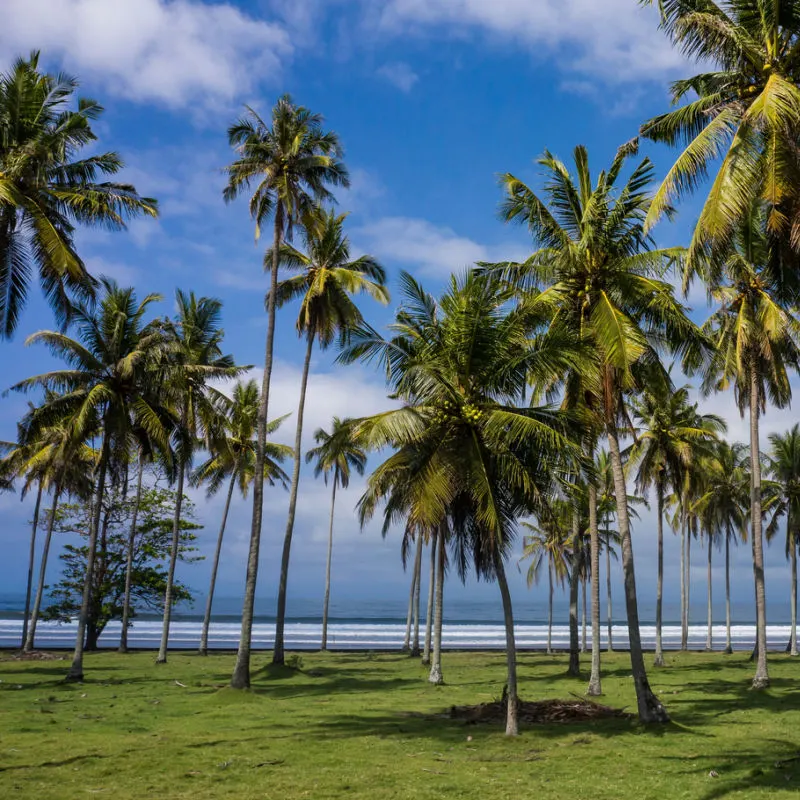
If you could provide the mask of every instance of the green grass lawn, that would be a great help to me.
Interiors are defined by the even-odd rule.
[[[673,725],[647,729],[624,719],[523,728],[518,739],[506,739],[500,726],[470,725],[442,716],[451,706],[485,702],[501,695],[504,675],[503,654],[444,654],[445,687],[428,686],[423,666],[401,654],[303,654],[301,670],[270,668],[267,653],[254,657],[254,690],[243,693],[224,688],[233,666],[233,655],[171,655],[168,665],[154,666],[152,653],[121,654],[103,653],[86,656],[87,682],[78,685],[62,683],[68,661],[15,661],[0,655],[0,798],[70,799],[94,796],[115,798],[315,798],[475,798],[620,799],[800,797],[800,759],[800,728],[800,661],[777,655],[771,659],[772,689],[754,694],[748,687],[752,668],[745,655],[677,654],[668,656],[668,668],[651,672],[651,682],[673,716]],[[520,689],[523,699],[568,698],[583,691],[584,682],[565,678],[566,658],[524,653],[520,658]],[[604,657],[604,704],[634,709],[634,697],[625,654]]]

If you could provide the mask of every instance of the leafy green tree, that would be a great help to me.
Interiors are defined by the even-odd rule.
[[[210,622],[217,574],[220,560],[227,519],[234,490],[237,485],[242,496],[246,498],[255,474],[256,437],[257,419],[260,402],[258,385],[255,380],[237,383],[230,398],[218,392],[214,399],[224,423],[223,428],[215,428],[211,440],[209,457],[192,472],[190,485],[195,486],[205,483],[207,497],[214,497],[229,478],[228,490],[216,546],[205,610],[199,652],[202,656],[207,654]],[[288,446],[266,441],[265,478],[272,486],[279,481],[285,488],[289,480],[280,464],[293,453]],[[279,428],[285,417],[269,422],[267,432],[270,436]]]
[[[307,463],[314,463],[314,473],[316,477],[323,475],[326,486],[330,478],[332,487],[330,519],[323,609],[321,650],[327,650],[327,637],[328,617],[331,582],[331,567],[334,525],[334,513],[337,487],[348,488],[353,469],[359,476],[364,474],[367,458],[365,451],[360,447],[353,434],[352,420],[333,417],[330,433],[321,428],[315,432],[314,437],[317,446],[308,451],[306,458]]]
[[[305,403],[312,351],[315,341],[322,350],[337,342],[341,345],[346,343],[349,333],[363,325],[363,317],[352,296],[363,293],[384,304],[389,302],[389,293],[385,286],[385,271],[372,256],[366,254],[352,260],[349,241],[343,230],[345,216],[311,208],[304,218],[303,238],[306,246],[306,253],[287,243],[282,244],[280,262],[283,267],[299,271],[298,275],[283,280],[277,287],[276,303],[279,308],[294,300],[300,299],[300,309],[296,325],[298,334],[306,338],[306,349],[301,378],[300,397],[297,411],[293,469],[286,529],[282,554],[276,617],[276,627],[273,663],[284,664],[284,633],[290,552],[295,520],[302,456],[301,450]]]
[[[237,152],[237,159],[227,167],[228,181],[224,194],[225,201],[232,201],[248,189],[254,188],[248,207],[256,225],[256,239],[260,237],[261,226],[271,215],[273,220],[273,239],[271,254],[265,363],[257,430],[255,476],[263,474],[273,352],[280,252],[282,243],[291,239],[294,227],[313,205],[331,199],[330,186],[349,186],[348,172],[341,160],[342,149],[336,134],[323,130],[323,117],[293,103],[289,95],[283,95],[273,108],[270,123],[263,120],[254,109],[247,107],[245,116],[235,122],[228,130],[229,143]],[[232,688],[248,688],[250,684],[250,650],[262,524],[263,482],[259,477],[253,484],[253,514],[247,568],[239,650],[231,684]]]
[[[131,185],[101,180],[119,172],[124,165],[118,153],[109,152],[80,157],[81,151],[91,147],[97,138],[91,126],[104,110],[95,100],[79,98],[76,111],[68,108],[78,85],[75,79],[63,73],[55,76],[39,71],[39,52],[33,52],[27,60],[18,58],[8,72],[0,75],[0,338],[9,339],[15,332],[28,295],[32,273],[37,272],[45,295],[59,322],[66,323],[71,315],[71,298],[85,302],[94,297],[95,284],[74,246],[75,225],[99,225],[114,229],[124,228],[126,219],[143,215],[157,217],[157,201],[139,196]]]

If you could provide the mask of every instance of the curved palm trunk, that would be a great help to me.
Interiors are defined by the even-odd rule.
[[[69,682],[77,682],[82,681],[84,676],[83,667],[84,642],[88,623],[96,555],[100,526],[107,468],[109,456],[109,446],[107,428],[104,424],[103,442],[98,467],[98,473],[96,493],[89,535],[86,569],[81,606],[78,618],[75,647],[71,666],[64,679]]]
[[[657,494],[657,571],[656,614],[656,634],[654,664],[655,668],[664,666],[662,639],[663,613],[663,523],[664,489],[663,483],[659,480],[656,488]]]
[[[608,651],[613,653],[613,620],[612,597],[611,560],[611,552],[609,522],[607,514],[606,517],[606,574],[607,606],[607,624],[608,646]]]
[[[422,535],[418,534],[418,539],[415,557],[414,571],[415,575],[414,610],[414,628],[411,652],[412,657],[420,657],[420,613],[421,579],[422,547]]]
[[[731,619],[730,586],[730,537],[731,533],[729,525],[726,531],[725,546],[725,577],[726,599],[726,641],[725,654],[732,654]]]
[[[578,614],[579,566],[578,562],[580,550],[580,522],[577,507],[574,507],[572,518],[572,541],[573,561],[570,572],[569,595],[569,660],[567,674],[574,677],[578,677],[580,672]]]
[[[417,576],[415,569],[412,569],[411,582],[409,590],[409,594],[405,634],[402,649],[403,652],[410,651],[412,626],[413,620],[414,596],[415,592]]]
[[[547,654],[552,656],[552,638],[553,616],[554,584],[553,586],[553,569],[552,565],[548,560],[548,622],[547,645]]]
[[[513,612],[511,598],[508,586],[502,557],[495,548],[494,558],[496,575],[502,599],[506,642],[507,668],[507,682],[506,701],[507,709],[506,736],[518,736],[518,705],[517,682],[516,655]]]
[[[582,604],[581,609],[581,653],[585,654],[587,651],[587,578],[582,576],[581,581]]]
[[[272,663],[278,665],[284,664],[285,658],[284,637],[288,579],[291,548],[296,511],[302,456],[302,436],[305,401],[314,339],[312,333],[307,334],[307,343],[302,376],[298,409],[294,453],[294,463],[286,529],[282,553],[277,606],[275,640]]]
[[[681,511],[681,568],[680,581],[681,603],[681,651],[686,651],[688,647],[688,628],[687,597],[687,569],[686,548],[687,534],[686,515],[683,509]]]
[[[173,602],[172,598],[175,572],[178,555],[180,539],[180,524],[185,474],[185,465],[181,464],[179,470],[176,503],[174,517],[170,556],[165,595],[162,633],[159,650],[155,664],[167,663],[168,643]]]
[[[437,537],[437,559],[434,615],[433,646],[429,683],[440,685],[444,683],[441,664],[442,629],[443,617],[443,590],[445,567],[445,538],[444,531],[440,530]]]
[[[791,585],[790,589],[791,617],[791,628],[789,654],[796,657],[798,653],[797,648],[797,543],[793,534],[790,539],[791,549],[790,557],[791,565]]]
[[[270,275],[270,287],[267,299],[267,328],[265,350],[265,364],[257,422],[257,438],[255,458],[253,488],[253,509],[243,605],[241,630],[236,662],[230,683],[232,689],[246,689],[250,687],[250,660],[256,586],[257,582],[263,514],[264,476],[266,435],[274,345],[276,313],[276,299],[279,270],[279,251],[282,238],[283,222],[282,204],[278,203],[275,214],[272,260]]]
[[[432,627],[436,568],[437,532],[433,531],[431,538],[430,547],[431,552],[429,578],[428,595],[426,611],[426,626],[424,647],[422,661],[422,665],[429,665],[432,635]]]
[[[27,576],[26,595],[21,642],[21,647],[25,648],[28,640],[28,634],[31,605],[34,564],[35,562],[35,547],[43,488],[41,479],[38,486],[31,533],[29,555],[29,559]]]
[[[753,561],[755,584],[757,665],[752,685],[755,690],[768,687],[770,682],[767,663],[765,583],[763,554],[762,525],[761,470],[759,444],[759,415],[758,392],[759,386],[756,371],[751,368],[750,383],[751,509]]]
[[[708,532],[707,559],[707,626],[706,651],[710,652],[713,648],[713,620],[712,597],[712,536]]]
[[[123,606],[119,652],[124,654],[128,649],[128,631],[130,615],[133,564],[136,530],[137,520],[141,499],[144,463],[140,455],[136,495],[127,545],[127,552],[125,586]]]
[[[629,633],[631,664],[637,699],[639,717],[642,722],[668,722],[669,718],[666,710],[650,688],[646,673],[640,635],[633,552],[627,505],[627,490],[616,429],[613,421],[608,427],[608,439],[617,499],[617,507],[621,544],[628,629]]]
[[[227,520],[237,477],[237,473],[234,469],[231,479],[224,509],[216,546],[203,622],[199,651],[199,655],[207,655],[211,615],[216,581]]]
[[[597,488],[590,482],[589,489],[589,517],[591,560],[590,568],[591,574],[591,613],[592,635],[591,672],[587,690],[587,694],[591,696],[599,696],[602,692],[601,682],[600,627],[599,547],[599,535],[597,513]]]
[[[45,585],[46,571],[53,531],[61,490],[60,486],[56,485],[53,498],[40,564],[37,589],[30,621],[24,645],[24,652],[29,653],[34,649],[36,629],[41,607]]]
[[[334,472],[332,491],[329,531],[326,565],[326,576],[323,607],[321,650],[327,650],[327,642],[328,622],[329,604],[331,584],[331,571],[335,505],[337,484],[339,475],[337,466]]]

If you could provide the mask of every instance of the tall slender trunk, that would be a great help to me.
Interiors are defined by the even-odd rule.
[[[443,589],[445,573],[445,557],[446,541],[445,532],[442,527],[437,534],[437,558],[433,632],[433,646],[429,682],[438,685],[444,683],[441,662],[443,611]]]
[[[713,620],[712,597],[712,548],[713,540],[710,532],[707,532],[708,543],[707,544],[707,626],[706,651],[710,652],[713,648]]]
[[[131,603],[132,575],[137,521],[141,499],[144,464],[144,459],[140,453],[137,481],[137,488],[127,546],[125,585],[119,651],[124,654],[128,649],[128,632]]]
[[[687,537],[686,560],[687,573],[686,584],[686,625],[687,647],[688,650],[688,641],[691,612],[691,559],[692,543],[694,531],[694,521],[690,518],[687,523]]]
[[[241,630],[236,662],[230,683],[232,689],[246,689],[250,687],[250,660],[255,597],[257,582],[263,515],[264,478],[266,435],[274,345],[276,310],[276,299],[279,269],[279,254],[283,228],[283,206],[278,202],[275,213],[274,231],[270,277],[270,287],[267,299],[267,327],[265,351],[265,363],[260,402],[257,419],[257,439],[255,457],[253,489],[253,509],[243,605]]]
[[[730,582],[730,539],[731,533],[729,525],[726,530],[725,545],[725,579],[726,601],[726,641],[725,654],[732,654],[731,619]]]
[[[429,577],[428,596],[426,610],[426,626],[424,647],[422,661],[422,665],[429,665],[432,635],[432,626],[435,584],[436,558],[438,532],[434,530],[431,535],[430,548],[430,564]]]
[[[681,508],[681,568],[680,581],[681,603],[681,643],[680,647],[681,651],[686,651],[688,647],[688,625],[687,602],[687,571],[686,550],[687,530],[685,509]],[[681,502],[685,505],[685,496]]]
[[[420,617],[421,575],[422,553],[423,538],[421,534],[418,534],[418,538],[414,565],[415,579],[414,606],[414,628],[411,652],[412,657],[420,657]]]
[[[663,526],[664,491],[663,479],[659,478],[656,488],[657,496],[657,577],[656,600],[656,633],[654,667],[664,667],[662,637],[663,615]]]
[[[791,585],[790,589],[791,615],[791,628],[789,654],[796,657],[798,653],[797,648],[797,543],[793,534],[790,538],[791,551],[790,555],[791,569]]]
[[[584,654],[587,652],[587,579],[584,575],[581,579],[581,653]]]
[[[612,420],[608,427],[608,440],[614,478],[621,543],[628,630],[629,631],[631,664],[636,693],[639,717],[642,722],[668,722],[669,718],[666,710],[650,688],[646,673],[640,635],[634,561],[627,505],[627,491],[616,428]]]
[[[321,650],[327,650],[327,639],[329,606],[331,582],[331,572],[335,505],[337,485],[339,479],[338,466],[334,471],[332,490],[328,543],[326,565],[326,575],[323,608]]]
[[[60,484],[56,484],[42,553],[39,572],[37,589],[30,621],[24,645],[24,652],[29,653],[34,649],[36,629],[40,612],[45,586],[46,571],[53,531],[61,490]]]
[[[580,539],[580,521],[578,508],[575,502],[572,513],[572,563],[570,571],[569,596],[569,660],[567,674],[574,677],[578,677],[580,672],[578,613],[579,571],[580,573],[579,557],[581,544]]]
[[[291,548],[296,511],[302,456],[301,452],[304,411],[314,338],[310,330],[307,334],[307,344],[301,381],[300,398],[298,406],[294,454],[294,462],[286,530],[282,552],[276,616],[275,640],[272,663],[278,665],[284,664],[285,657],[284,639],[288,578]]]
[[[762,528],[762,496],[759,430],[759,384],[756,371],[751,366],[750,373],[750,407],[751,483],[751,513],[753,560],[755,585],[757,665],[752,685],[755,690],[768,687],[770,682],[767,663],[766,619],[766,607]]]
[[[586,693],[591,696],[596,696],[602,694],[601,676],[600,612],[599,552],[600,548],[597,512],[597,487],[590,482],[589,489],[590,568],[592,644],[591,667],[590,678]]]
[[[174,515],[170,557],[165,594],[161,642],[155,664],[167,663],[168,644],[173,601],[172,597],[173,593],[174,577],[179,552],[180,538],[180,525],[186,465],[182,463],[179,468],[176,502]]]
[[[553,582],[553,565],[548,561],[548,622],[547,645],[547,654],[552,655],[552,638],[553,616],[554,585]]]
[[[416,568],[412,567],[407,613],[405,633],[402,649],[404,653],[410,650],[411,642],[411,636],[413,620],[414,600],[417,578]]]
[[[237,472],[235,469],[232,474],[227,495],[216,546],[210,579],[209,589],[206,604],[199,648],[199,655],[207,655],[211,615],[216,581],[227,520],[237,477]]]
[[[79,612],[75,646],[71,666],[64,680],[70,682],[78,682],[84,679],[83,665],[84,642],[89,614],[98,538],[101,518],[106,476],[110,447],[107,430],[107,421],[104,420],[104,430],[98,469],[96,493],[89,534],[86,568],[80,612]]]
[[[28,631],[31,606],[33,578],[34,565],[35,561],[35,547],[43,488],[42,481],[39,479],[33,519],[30,542],[25,604],[21,642],[21,647],[25,648],[28,637]]]
[[[607,624],[608,646],[608,651],[613,653],[613,620],[612,597],[611,560],[611,550],[609,520],[607,513],[605,518],[606,524],[606,574],[607,606]]]
[[[518,704],[516,654],[512,603],[502,557],[495,547],[494,556],[494,563],[497,580],[501,595],[503,607],[506,644],[507,668],[507,684],[506,699],[507,707],[506,736],[518,736]]]

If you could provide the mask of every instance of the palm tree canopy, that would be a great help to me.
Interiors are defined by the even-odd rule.
[[[140,215],[157,216],[157,201],[139,196],[132,185],[99,180],[118,173],[124,165],[118,153],[111,152],[80,158],[81,151],[98,139],[90,126],[104,111],[95,100],[79,98],[76,111],[67,108],[77,88],[77,80],[65,74],[51,75],[39,72],[39,52],[34,52],[27,60],[18,59],[7,73],[0,75],[0,338],[10,338],[18,325],[20,314],[27,300],[31,275],[36,270],[44,293],[59,322],[66,324],[70,317],[72,299],[87,303],[94,295],[95,283],[75,249],[74,234],[76,224],[99,225],[114,229],[124,228],[126,219]]]
[[[768,458],[768,472],[769,478],[765,486],[765,512],[772,515],[765,533],[770,541],[777,533],[780,520],[786,518],[786,543],[787,555],[800,539],[800,425],[795,424],[791,429],[783,434],[774,433],[769,435],[770,451]]]
[[[343,488],[348,488],[352,470],[360,475],[364,474],[367,458],[365,450],[360,446],[354,434],[353,420],[333,417],[330,433],[321,428],[315,432],[314,437],[317,447],[310,449],[306,455],[306,463],[315,462],[314,472],[316,477],[323,474],[326,485],[330,475]]]
[[[572,513],[572,504],[565,500],[556,500],[551,505],[551,512],[536,523],[526,522],[521,523],[522,528],[528,532],[523,539],[523,549],[520,561],[530,560],[527,572],[527,583],[529,587],[540,580],[542,570],[545,566],[552,570],[554,578],[562,586],[570,573],[571,566],[570,533],[570,521]]]

